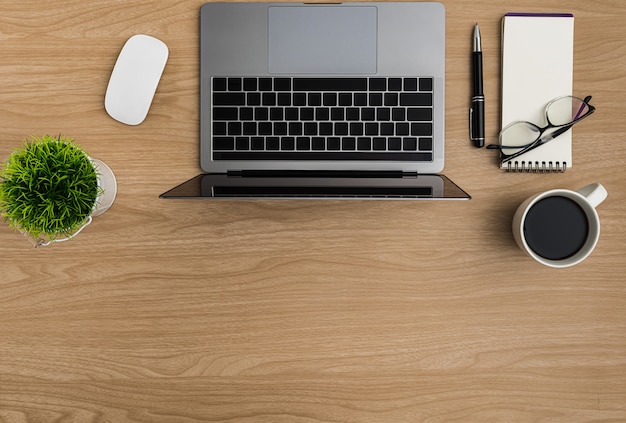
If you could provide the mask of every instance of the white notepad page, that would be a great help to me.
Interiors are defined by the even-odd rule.
[[[545,108],[550,101],[563,95],[572,95],[573,75],[573,45],[574,17],[570,14],[506,14],[502,22],[502,96],[501,123],[503,127],[514,121],[525,120],[542,127],[546,125]],[[502,164],[501,169],[517,170],[555,167],[568,168],[572,166],[572,136],[570,130],[551,141],[518,157],[507,163]]]

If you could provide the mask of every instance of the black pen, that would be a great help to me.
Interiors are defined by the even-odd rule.
[[[483,75],[482,64],[482,54],[480,30],[477,22],[474,28],[472,62],[473,82],[471,104],[469,120],[470,128],[470,139],[476,147],[480,148],[484,146],[485,140],[484,115]]]

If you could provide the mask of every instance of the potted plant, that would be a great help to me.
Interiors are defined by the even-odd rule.
[[[116,192],[115,176],[103,162],[91,158],[70,138],[60,136],[52,137],[47,135],[24,141],[22,148],[14,151],[4,165],[0,166],[0,213],[11,228],[18,230],[28,237],[37,246],[43,246],[72,238],[91,222],[92,216],[103,213],[113,202]]]

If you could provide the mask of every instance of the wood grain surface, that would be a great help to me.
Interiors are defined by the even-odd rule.
[[[447,2],[446,174],[474,196],[470,202],[336,201],[185,201],[158,199],[159,194],[198,173],[198,30],[200,1],[175,0],[29,1],[0,1],[0,157],[5,157],[29,135],[61,134],[75,138],[91,155],[106,162],[116,173],[119,192],[114,206],[72,241],[37,249],[5,225],[0,225],[0,422],[397,422],[626,422],[626,42],[626,2],[615,0],[497,2],[481,0]],[[483,36],[488,143],[496,141],[499,128],[500,18],[508,11],[571,12],[575,15],[574,94],[592,96],[597,112],[574,129],[574,167],[563,174],[501,174],[492,151],[474,149],[468,139],[471,33],[477,21]],[[517,205],[534,193],[553,188],[575,189],[600,181],[610,194],[598,209],[603,229],[597,248],[587,260],[574,268],[553,270],[526,258],[513,242],[509,224]],[[147,120],[137,128],[119,124],[107,115],[102,104],[109,75],[123,42],[137,32],[156,36],[169,44],[170,58]]]

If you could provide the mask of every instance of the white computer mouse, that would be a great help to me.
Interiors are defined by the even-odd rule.
[[[143,122],[147,115],[160,79],[166,64],[169,52],[167,46],[162,41],[150,36],[140,34],[132,37],[125,43],[119,55],[111,75],[105,96],[105,109],[112,118],[129,125],[137,125]]]

